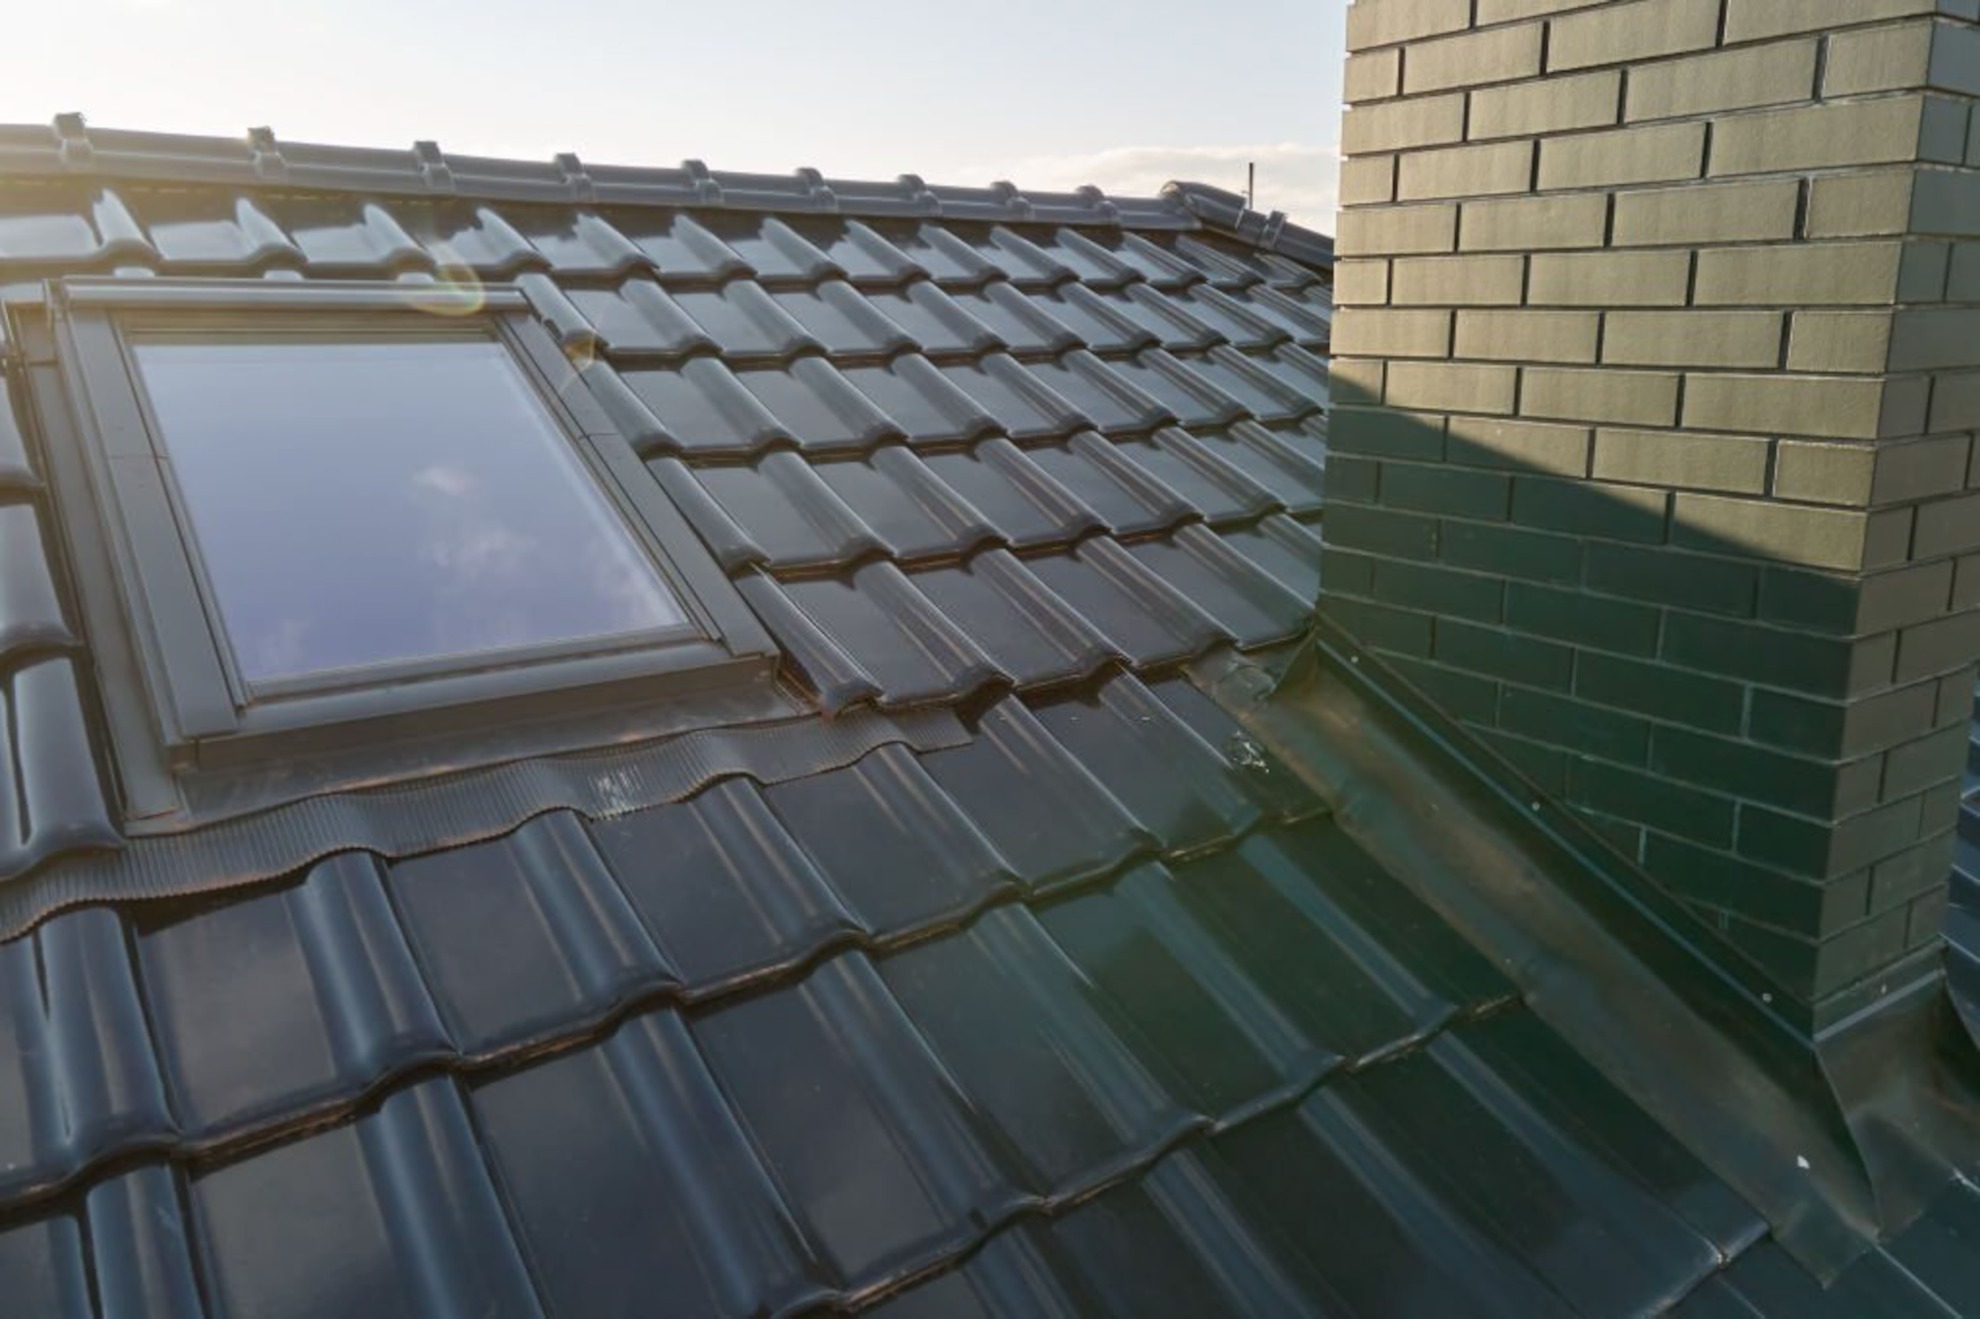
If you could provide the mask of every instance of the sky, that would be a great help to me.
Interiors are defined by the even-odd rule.
[[[1175,177],[1243,190],[1247,161],[1259,165],[1259,207],[1332,231],[1345,0],[975,0],[727,0],[338,0],[81,0],[74,5],[20,3],[0,55],[0,123],[34,123],[79,110],[93,126],[228,135],[267,125],[285,140],[393,147],[428,138],[458,153],[544,159],[565,150],[597,163],[671,165],[695,157],[716,169],[785,172],[808,164],[836,177],[890,178],[911,171],[935,183],[980,184],[1003,179],[1040,191],[1093,183],[1112,193],[1149,195]]]

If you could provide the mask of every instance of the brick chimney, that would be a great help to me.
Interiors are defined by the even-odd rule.
[[[1710,953],[1800,1028],[1816,1033],[1897,987],[1939,974],[1939,940],[1980,636],[1980,111],[1980,0],[1357,0],[1349,15],[1324,607],[1329,615],[1718,933]]]

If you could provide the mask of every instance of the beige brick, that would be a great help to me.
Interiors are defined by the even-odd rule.
[[[1343,159],[1341,166],[1339,187],[1341,204],[1345,206],[1390,202],[1395,199],[1396,156],[1390,155],[1373,155]]]
[[[1792,239],[1800,201],[1800,183],[1794,180],[1697,186],[1618,194],[1613,242],[1618,246],[1651,246]]]
[[[1889,360],[1893,319],[1890,312],[1854,312],[1798,311],[1793,316],[1789,339],[1789,371],[1830,374],[1873,374],[1885,371]]]
[[[1681,307],[1688,301],[1691,266],[1690,252],[1663,251],[1655,252],[1602,252],[1541,254],[1533,256],[1527,300],[1530,305],[1618,307],[1643,306]]]
[[[1852,569],[1864,567],[1870,525],[1864,514],[1710,495],[1679,493],[1673,515],[1674,538],[1680,543],[1696,547],[1723,547],[1786,563],[1833,569]]]
[[[1675,424],[1678,410],[1679,376],[1671,373],[1606,370],[1581,370],[1535,367],[1524,370],[1519,409],[1520,415],[1561,420],[1575,420],[1630,426],[1667,426]]]
[[[1607,317],[1601,358],[1605,363],[1621,365],[1747,368],[1774,368],[1780,365],[1784,315],[1772,312],[1613,312]]]
[[[1414,206],[1360,208],[1343,211],[1337,218],[1337,249],[1341,256],[1447,253],[1454,249],[1459,208],[1451,205],[1434,204]]]
[[[1334,352],[1358,356],[1441,358],[1449,356],[1451,339],[1451,313],[1444,311],[1402,311],[1342,307],[1336,311],[1331,334],[1331,345]]]
[[[1521,193],[1531,191],[1535,143],[1522,141],[1409,153],[1399,159],[1398,199],[1406,201]]]
[[[1509,414],[1513,411],[1518,369],[1507,366],[1414,362],[1394,362],[1389,365],[1386,401],[1390,407],[1449,412]]]
[[[1604,64],[1631,62],[1710,48],[1717,44],[1721,0],[1637,0],[1560,18],[1551,24],[1548,71],[1569,70]]]
[[[1481,25],[1557,14],[1608,3],[1612,0],[1478,0],[1477,22]]]
[[[1461,207],[1461,247],[1467,251],[1541,250],[1565,248],[1591,248],[1603,246],[1607,227],[1608,197],[1591,194],[1579,196],[1531,198],[1468,202]]]
[[[1405,92],[1410,95],[1537,76],[1541,70],[1543,24],[1535,23],[1517,27],[1498,28],[1457,37],[1421,42],[1409,46],[1405,71]]]
[[[1399,46],[1384,49],[1350,55],[1346,62],[1344,78],[1344,97],[1349,104],[1393,97],[1401,93],[1402,50]]]
[[[1799,40],[1642,66],[1631,70],[1625,117],[1631,121],[1698,115],[1811,99],[1814,92],[1819,43],[1813,40]]]
[[[1809,238],[1865,237],[1902,234],[1909,228],[1912,214],[1913,172],[1910,167],[1869,172],[1822,176],[1812,180],[1806,227]]]
[[[1759,494],[1765,492],[1770,444],[1765,438],[1729,435],[1708,435],[1676,431],[1637,431],[1604,429],[1596,432],[1592,474],[1599,479],[1667,486],[1673,488]]]
[[[1729,44],[1806,32],[1818,32],[1847,25],[1936,12],[1940,0],[1727,0],[1725,39]]]
[[[1555,363],[1594,363],[1600,329],[1600,317],[1597,313],[1522,311],[1468,311],[1458,312],[1454,354],[1457,358],[1502,361]]]
[[[1590,428],[1471,417],[1451,418],[1446,452],[1449,462],[1507,468],[1517,471],[1586,476],[1588,471],[1591,436]]]
[[[1470,306],[1484,305],[1517,306],[1523,301],[1526,259],[1520,255],[1406,259],[1395,261],[1392,280],[1392,300],[1399,305]]]
[[[1471,0],[1357,0],[1347,11],[1347,45],[1350,50],[1358,51],[1370,47],[1465,30],[1471,23]]]
[[[1912,90],[1924,87],[1928,81],[1932,50],[1933,24],[1929,21],[1918,21],[1897,26],[1838,33],[1831,40],[1823,80],[1824,96],[1834,97],[1883,91]]]
[[[1350,155],[1455,143],[1463,138],[1464,96],[1454,95],[1350,107],[1343,116],[1341,131],[1342,150]]]
[[[1329,362],[1329,383],[1332,402],[1337,405],[1380,404],[1384,399],[1387,363],[1378,359],[1353,359],[1337,356]]]
[[[1733,117],[1716,124],[1708,171],[1714,177],[1912,161],[1919,157],[1924,114],[1924,98],[1915,96],[1816,106]]]
[[[1889,429],[1884,381],[1838,377],[1724,374],[1691,375],[1686,382],[1683,423],[1686,427],[1832,438],[1876,438]]]
[[[1889,303],[1895,299],[1902,248],[1895,241],[1708,250],[1699,252],[1694,300],[1698,306],[1777,306],[1790,308]]]
[[[1687,123],[1547,139],[1542,144],[1538,179],[1540,189],[1580,188],[1694,179],[1702,176],[1705,153],[1705,124]]]
[[[1335,264],[1333,298],[1336,306],[1379,305],[1389,302],[1390,282],[1390,262],[1383,260],[1344,260]]]
[[[1482,89],[1472,94],[1468,135],[1473,141],[1610,126],[1618,123],[1622,92],[1622,73],[1609,70],[1513,86]]]

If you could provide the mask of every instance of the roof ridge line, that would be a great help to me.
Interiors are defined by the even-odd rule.
[[[1284,211],[1260,212],[1248,206],[1244,197],[1229,190],[1201,182],[1178,180],[1165,184],[1161,195],[1179,205],[1212,231],[1305,264],[1331,268],[1334,261],[1334,239],[1330,236],[1292,222]]]
[[[889,181],[833,179],[808,166],[786,175],[712,170],[696,159],[674,167],[586,163],[568,151],[543,161],[447,154],[432,140],[418,140],[406,148],[379,148],[279,141],[266,126],[232,137],[87,127],[83,115],[66,112],[45,125],[0,124],[0,177],[15,179],[85,178],[260,187],[490,201],[666,207],[877,218],[919,218],[1163,231],[1189,231],[1224,227],[1179,197],[1116,198],[1091,185],[1067,192],[1024,192],[1006,181],[983,186],[931,185],[913,173]]]

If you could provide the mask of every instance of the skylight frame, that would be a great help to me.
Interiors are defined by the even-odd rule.
[[[347,753],[368,741],[443,738],[451,732],[570,716],[772,680],[777,647],[623,435],[615,428],[519,290],[502,285],[462,290],[435,284],[74,278],[49,283],[48,355],[35,373],[55,388],[36,390],[56,498],[127,798],[134,814],[169,813],[183,800],[174,780],[209,769],[231,771],[324,752]],[[639,635],[595,637],[461,657],[424,659],[250,686],[236,669],[220,610],[190,542],[190,526],[161,477],[162,438],[131,351],[133,340],[160,335],[256,335],[493,341],[503,346],[593,484],[686,617],[681,625]]]

